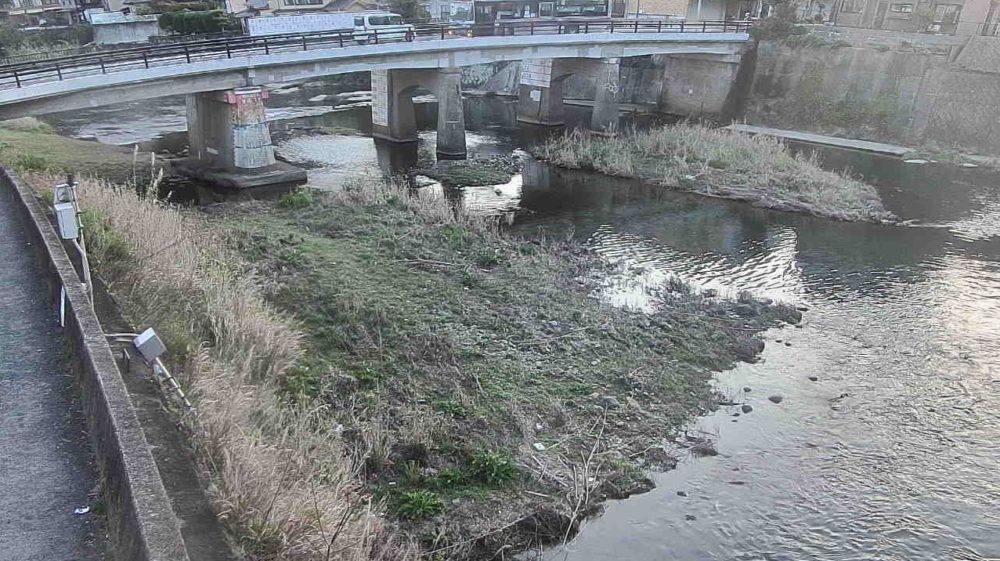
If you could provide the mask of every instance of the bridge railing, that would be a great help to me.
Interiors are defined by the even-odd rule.
[[[606,20],[570,21],[507,21],[494,25],[424,24],[416,26],[409,32],[372,30],[361,32],[350,29],[296,34],[261,36],[240,36],[175,43],[154,44],[108,51],[101,51],[0,65],[0,90],[23,87],[27,85],[123,71],[245,56],[340,48],[355,45],[454,39],[487,35],[513,36],[612,33],[747,33],[751,22],[730,21],[673,22],[660,20]]]

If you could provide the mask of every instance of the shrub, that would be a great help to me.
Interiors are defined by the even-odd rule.
[[[210,11],[183,11],[169,12],[161,14],[158,19],[160,27],[169,32],[182,35],[208,34],[239,29],[239,24],[236,19],[220,10],[212,10]]]
[[[487,485],[498,486],[509,482],[516,478],[518,471],[510,455],[503,452],[477,452],[470,460],[470,469],[474,478]]]
[[[418,490],[403,493],[399,501],[397,508],[397,512],[401,518],[410,519],[417,519],[430,517],[440,512],[443,506],[441,501],[437,494],[431,491],[423,490]]]

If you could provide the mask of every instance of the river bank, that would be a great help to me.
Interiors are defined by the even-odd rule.
[[[714,129],[701,125],[681,124],[642,131],[633,130],[614,136],[597,135],[577,130],[548,141],[539,150],[539,156],[558,166],[576,169],[593,170],[616,176],[636,178],[669,188],[683,190],[703,195],[745,201],[760,207],[849,221],[892,222],[896,217],[886,210],[875,190],[870,186],[843,174],[822,170],[816,161],[804,156],[792,154],[780,141],[764,136],[748,137],[728,130]]]
[[[133,325],[154,325],[167,342],[175,372],[190,392],[196,413],[189,427],[212,479],[217,512],[244,553],[257,557],[323,558],[335,526],[343,557],[402,558],[419,550],[457,559],[489,557],[497,552],[562,541],[573,535],[581,519],[598,511],[602,500],[649,489],[645,470],[672,467],[664,443],[684,422],[724,401],[707,385],[713,371],[756,356],[762,346],[754,334],[781,321],[798,321],[799,312],[742,294],[734,300],[672,282],[653,290],[661,304],[653,314],[636,314],[598,302],[591,295],[601,282],[604,262],[572,242],[522,240],[501,234],[491,220],[454,211],[446,199],[412,192],[396,184],[370,179],[350,184],[334,195],[301,191],[276,202],[228,203],[207,207],[207,214],[168,207],[98,181],[85,181],[81,188],[93,265]],[[58,178],[36,172],[29,179],[41,192]],[[698,453],[713,454],[710,442],[684,442]]]

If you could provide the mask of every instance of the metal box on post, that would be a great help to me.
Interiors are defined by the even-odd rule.
[[[74,240],[79,238],[79,227],[76,208],[72,202],[62,202],[54,205],[60,235],[62,239],[69,240]]]
[[[134,339],[133,344],[143,357],[147,363],[151,363],[157,359],[160,355],[166,351],[165,345],[152,328],[148,328]]]

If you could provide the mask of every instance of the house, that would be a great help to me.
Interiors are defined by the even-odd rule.
[[[911,32],[948,34],[964,36],[975,35],[997,35],[997,29],[1000,22],[1000,2],[995,0],[837,0],[831,21],[839,26]]]
[[[73,0],[0,0],[0,19],[7,20],[22,26],[53,26],[68,25],[77,21],[79,17],[77,3]]]

